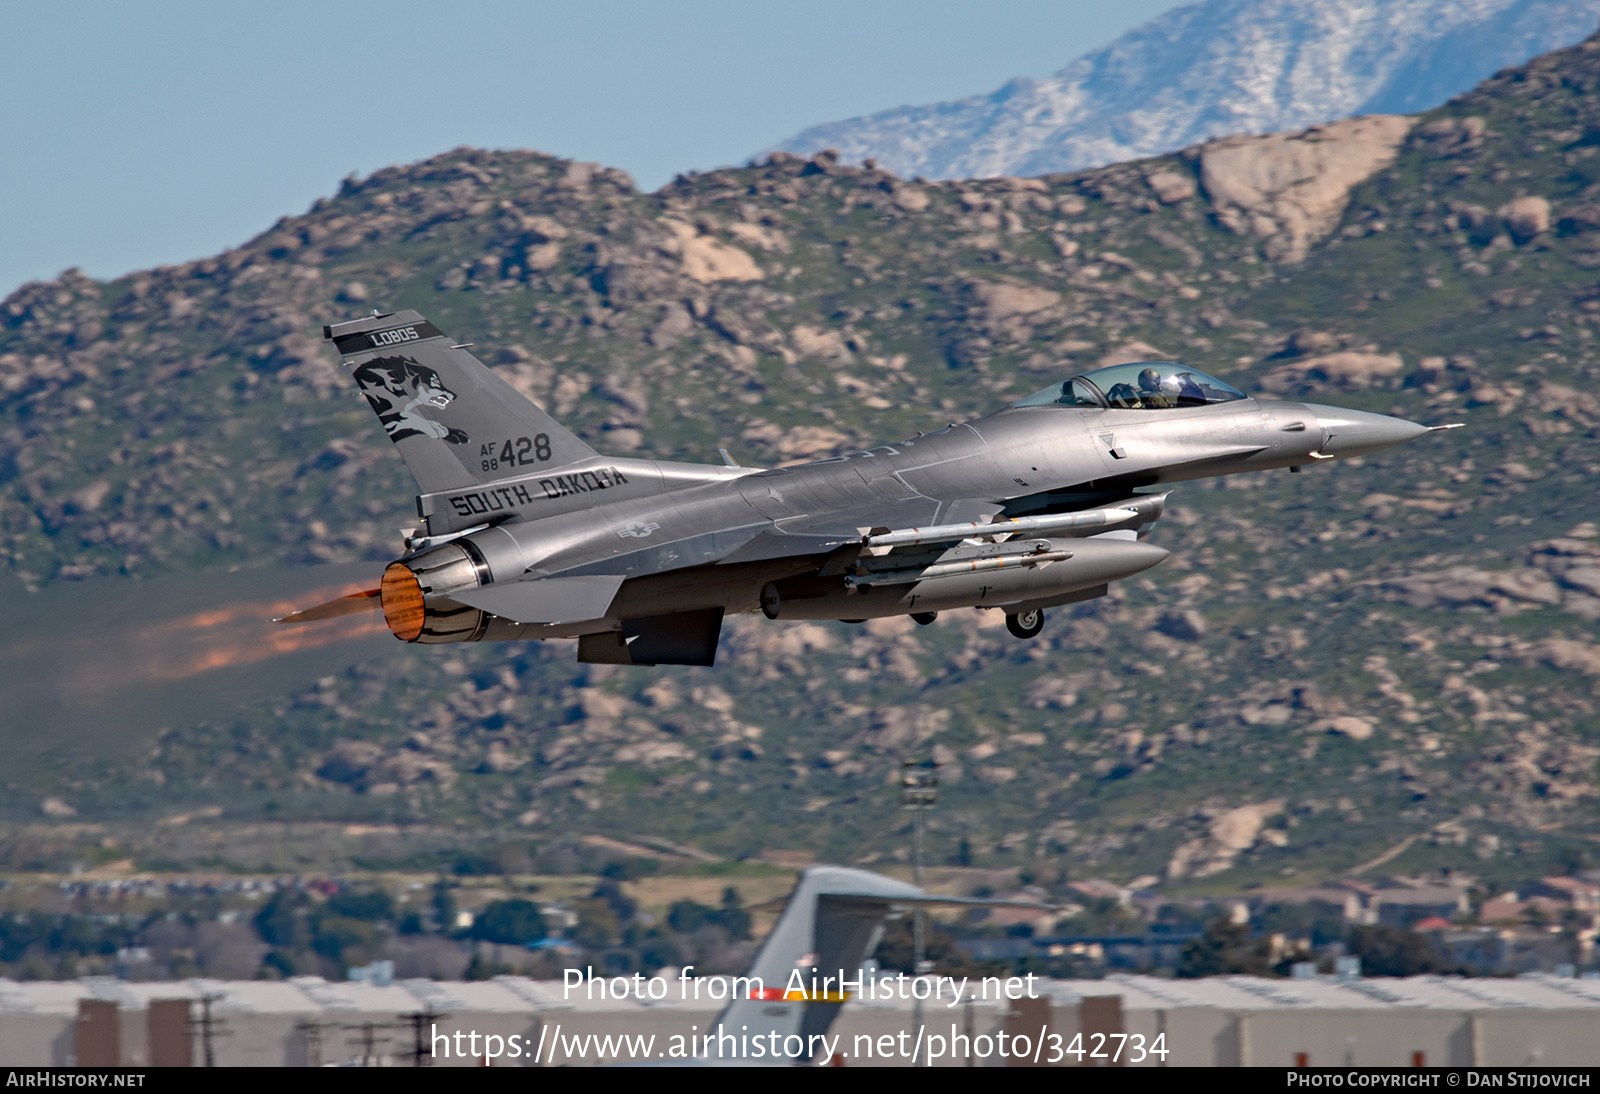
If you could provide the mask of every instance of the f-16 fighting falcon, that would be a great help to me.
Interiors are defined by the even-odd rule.
[[[1404,443],[1431,430],[1397,418],[1312,404],[1253,398],[1193,368],[1165,360],[1116,365],[1073,376],[987,416],[847,456],[767,470],[602,456],[414,311],[406,310],[324,328],[420,487],[416,510],[423,526],[374,589],[292,614],[279,622],[302,623],[378,607],[395,637],[413,644],[577,638],[579,661],[639,665],[712,665],[725,614],[761,611],[769,620],[844,620],[905,615],[924,625],[949,609],[1002,610],[1010,633],[1025,640],[1041,632],[1047,609],[1104,596],[1110,583],[1148,570],[1170,554],[1143,539],[1162,514],[1167,483],[1353,457]]]

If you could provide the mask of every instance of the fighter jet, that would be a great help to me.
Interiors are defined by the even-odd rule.
[[[1144,539],[1164,511],[1167,483],[1351,458],[1411,441],[1431,428],[1380,414],[1253,397],[1192,367],[1166,360],[1119,364],[1070,377],[984,417],[835,458],[767,469],[697,464],[602,456],[416,312],[407,309],[323,328],[421,489],[416,501],[421,526],[373,589],[292,614],[278,622],[301,623],[377,608],[398,640],[419,644],[576,638],[581,662],[638,665],[712,665],[725,616],[758,612],[771,620],[863,620],[904,614],[923,625],[954,609],[999,610],[1019,640],[1039,635],[1048,609],[1104,596],[1110,583],[1149,570],[1170,554]]]

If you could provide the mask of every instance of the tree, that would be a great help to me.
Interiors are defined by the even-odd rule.
[[[328,912],[343,917],[374,922],[390,919],[393,913],[393,900],[387,892],[376,890],[357,893],[340,893],[330,898],[326,905]]]
[[[721,907],[717,915],[717,921],[726,931],[731,941],[742,941],[750,939],[751,916],[742,906],[742,899],[736,888],[730,886],[725,888],[722,896]]]
[[[431,903],[435,927],[440,933],[446,933],[453,929],[457,913],[456,903],[451,887],[442,877],[433,887]]]
[[[638,940],[639,968],[646,970],[658,969],[667,966],[682,966],[684,958],[681,950],[671,935],[657,928],[651,928]]]
[[[263,967],[273,969],[281,977],[290,977],[297,974],[298,966],[292,955],[280,950],[274,950],[266,955],[263,960]]]
[[[708,926],[719,926],[725,931],[730,941],[744,941],[750,938],[751,917],[742,905],[742,898],[735,887],[724,888],[719,908],[713,908],[688,899],[677,901],[670,906],[666,921],[672,930],[682,934],[694,934]]]
[[[287,890],[279,890],[254,918],[253,923],[263,940],[276,947],[295,947],[309,940],[309,932],[304,913],[304,898]]]
[[[1005,969],[1001,963],[989,961],[983,962],[974,961],[961,949],[955,935],[942,923],[931,918],[926,922],[924,954],[926,958],[934,963],[936,973],[943,975],[964,975],[976,977],[1001,973]],[[907,917],[888,923],[877,947],[871,956],[886,971],[898,970],[910,974],[914,973],[914,936],[912,919]]]
[[[1058,921],[1055,928],[1058,933],[1073,935],[1096,935],[1143,932],[1144,925],[1133,912],[1126,908],[1114,897],[1087,898],[1082,911]]]
[[[601,949],[616,943],[621,933],[621,925],[613,908],[606,901],[598,899],[588,899],[574,902],[578,918],[578,923],[573,936],[575,941],[588,950]]]
[[[673,931],[683,934],[694,934],[704,927],[713,922],[717,914],[716,910],[691,899],[675,901],[669,908],[667,922]]]
[[[311,947],[318,953],[341,965],[346,963],[346,951],[356,949],[369,950],[377,940],[377,931],[370,922],[349,917],[325,915],[318,917]]]
[[[1249,924],[1236,924],[1226,915],[1213,920],[1200,938],[1192,940],[1183,948],[1177,975],[1188,978],[1232,974],[1269,975],[1270,946],[1266,938],[1252,941]]]
[[[1404,977],[1441,971],[1442,965],[1429,939],[1418,932],[1395,927],[1379,926],[1359,927],[1352,933],[1351,952],[1361,960],[1362,975]]]
[[[599,883],[591,895],[591,899],[604,901],[612,910],[620,924],[626,924],[636,916],[637,904],[626,895],[617,881],[608,879]]]
[[[630,858],[607,863],[601,871],[601,876],[608,879],[619,881],[635,880],[655,874],[659,870],[660,864],[657,860],[646,858]]]
[[[0,959],[7,962],[16,961],[34,944],[48,940],[50,933],[49,921],[37,913],[27,914],[0,915]]]
[[[538,905],[521,898],[490,903],[474,921],[471,930],[472,938],[499,943],[525,945],[545,938],[544,920]]]

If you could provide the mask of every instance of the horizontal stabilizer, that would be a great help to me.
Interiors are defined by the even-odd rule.
[[[505,584],[498,584],[450,593],[450,598],[500,617],[524,624],[549,624],[579,622],[604,617],[624,579],[622,575],[597,575],[593,576],[549,578]]]

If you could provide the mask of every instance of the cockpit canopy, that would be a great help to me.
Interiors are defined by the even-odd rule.
[[[1244,393],[1211,376],[1175,362],[1151,361],[1116,365],[1096,370],[1053,385],[1013,404],[1016,408],[1055,405],[1097,408],[1140,409],[1163,409],[1200,406],[1245,399]]]

